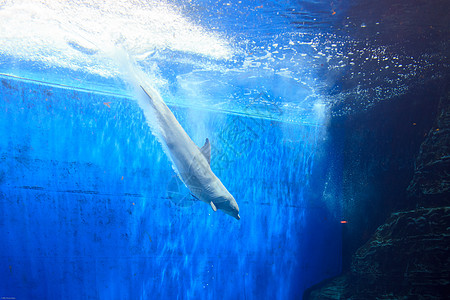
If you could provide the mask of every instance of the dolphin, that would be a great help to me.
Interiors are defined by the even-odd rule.
[[[213,172],[210,167],[211,157],[211,147],[208,137],[201,149],[192,140],[179,123],[171,111],[157,92],[150,88],[146,89],[140,84],[141,89],[146,96],[158,123],[158,135],[176,170],[180,178],[187,187],[193,197],[210,205],[214,212],[220,210],[238,220],[240,219],[238,205],[234,198],[225,187],[217,176]]]

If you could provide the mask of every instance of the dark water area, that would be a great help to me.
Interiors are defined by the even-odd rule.
[[[407,198],[407,189],[413,176],[415,167],[415,160],[421,144],[431,128],[438,113],[437,109],[441,92],[438,83],[424,88],[420,88],[415,94],[399,97],[393,101],[381,103],[371,110],[363,112],[344,118],[336,118],[330,127],[330,134],[333,138],[327,151],[338,151],[341,155],[338,162],[345,166],[342,174],[344,218],[353,220],[345,228],[343,235],[344,242],[343,261],[344,268],[349,269],[353,253],[361,246],[368,241],[377,227],[381,225],[392,212],[413,209],[417,204]]]
[[[331,138],[324,154],[332,156],[334,161],[328,165],[328,172],[342,183],[342,200],[343,219],[348,220],[342,231],[342,252],[343,274],[327,280],[307,290],[303,297],[307,299],[370,299],[380,297],[394,299],[407,298],[445,299],[449,288],[448,277],[449,272],[448,237],[450,188],[449,183],[449,105],[448,82],[436,81],[431,84],[418,87],[413,94],[408,94],[377,105],[363,112],[333,119],[329,133]],[[336,174],[333,169],[334,164],[342,167],[342,173]],[[331,155],[335,150],[340,154],[336,157]]]

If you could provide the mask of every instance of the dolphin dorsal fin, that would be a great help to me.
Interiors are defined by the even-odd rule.
[[[200,150],[202,154],[203,154],[206,159],[209,165],[210,163],[211,165],[211,146],[208,138],[207,137],[204,145]]]

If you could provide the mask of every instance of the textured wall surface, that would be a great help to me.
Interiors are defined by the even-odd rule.
[[[441,98],[438,110],[438,115],[437,120],[428,133],[427,137],[421,146],[420,152],[416,161],[416,168],[414,177],[408,188],[409,197],[417,202],[421,205],[430,207],[435,206],[440,206],[449,205],[450,193],[450,94]]]
[[[450,266],[450,237],[449,159],[450,106],[449,95],[445,95],[440,98],[439,104],[434,106],[437,111],[437,119],[425,135],[415,162],[415,169],[403,199],[397,199],[401,203],[407,201],[394,213],[380,226],[365,244],[358,248],[352,257],[350,269],[342,275],[311,288],[304,294],[307,299],[448,299]]]

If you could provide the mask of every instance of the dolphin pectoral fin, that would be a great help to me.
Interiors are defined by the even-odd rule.
[[[190,194],[195,201],[200,201],[194,194],[190,193]]]
[[[201,152],[204,156],[208,162],[208,164],[211,164],[211,146],[208,138],[207,137],[204,145],[200,150]]]
[[[210,204],[214,212],[215,211],[216,213],[217,209],[213,202],[211,200]]]

